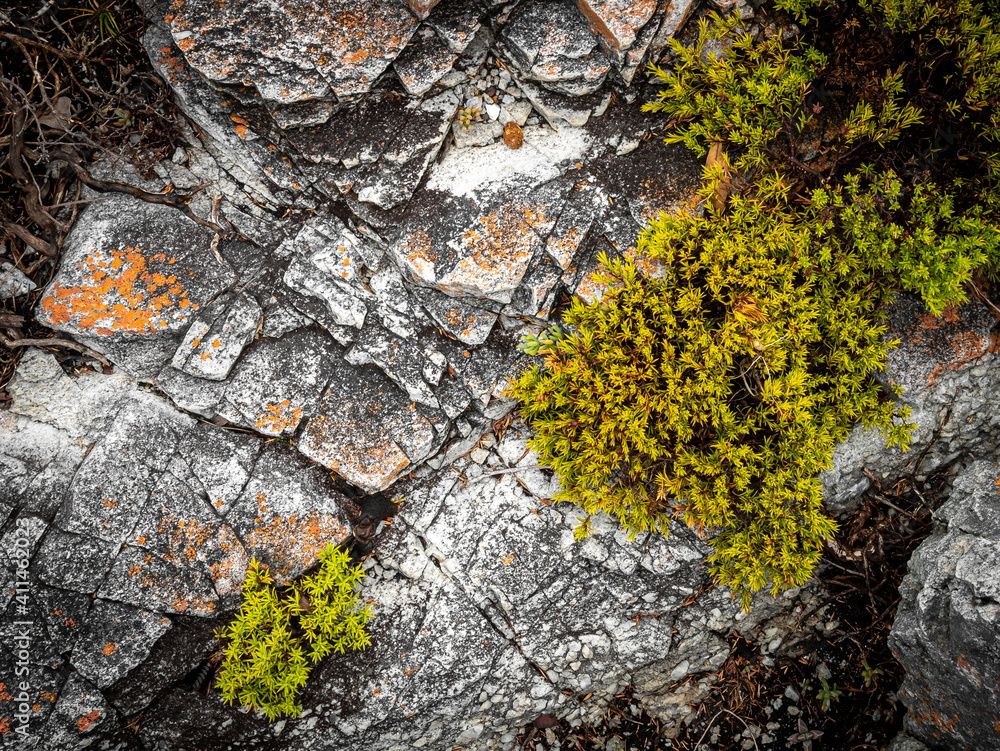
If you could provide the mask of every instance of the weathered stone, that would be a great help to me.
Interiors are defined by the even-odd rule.
[[[956,479],[949,500],[934,512],[935,530],[914,552],[900,590],[900,601],[889,644],[907,672],[898,696],[908,708],[904,728],[911,736],[933,746],[972,751],[990,745],[989,738],[996,738],[997,708],[1000,704],[1000,675],[996,634],[1000,624],[1000,583],[996,577],[1000,559],[1000,464],[990,461],[973,462]]]
[[[314,412],[324,387],[330,378],[335,351],[329,339],[313,330],[294,331],[279,339],[261,339],[254,342],[236,368],[230,380],[225,399],[249,425],[265,435],[278,436],[292,434],[303,419]]]
[[[466,126],[457,120],[452,123],[452,133],[456,149],[465,149],[471,147],[487,146],[495,142],[503,133],[503,126],[498,122],[472,122]]]
[[[352,187],[356,190],[359,201],[371,203],[383,209],[391,209],[407,201],[412,197],[430,164],[441,148],[456,110],[457,98],[452,92],[445,92],[425,99],[410,112],[404,125],[387,145],[379,162],[357,178]]]
[[[437,6],[432,16],[426,20],[427,25],[435,29],[455,53],[462,53],[469,46],[480,27],[480,16],[483,10],[477,0],[446,0]]]
[[[200,424],[192,429],[182,441],[179,450],[200,482],[209,502],[219,515],[225,516],[249,479],[262,445],[260,440],[235,431],[229,431]]]
[[[373,364],[383,371],[391,380],[405,392],[410,400],[432,408],[440,407],[430,386],[423,376],[423,367],[425,359],[429,354],[429,347],[415,338],[405,339],[376,326],[369,326],[362,331],[354,345],[345,356],[345,361],[357,366]]]
[[[110,542],[97,538],[65,533],[55,527],[47,532],[33,561],[36,574],[40,580],[53,586],[82,593],[94,593],[111,566],[119,546],[117,542]]]
[[[207,501],[197,495],[169,471],[159,478],[149,500],[128,539],[128,547],[152,553],[178,568],[189,568],[210,579],[217,595],[225,601],[232,602],[238,593],[249,563],[249,557],[230,526],[223,522]]]
[[[441,0],[403,0],[406,4],[413,12],[417,17],[422,19],[427,17],[431,10]]]
[[[97,600],[87,616],[87,624],[71,654],[71,662],[78,672],[100,689],[108,688],[147,658],[153,645],[171,626],[170,620],[163,616],[115,602]]]
[[[349,531],[344,519],[347,500],[334,486],[328,475],[285,444],[267,443],[256,463],[253,474],[225,518],[242,540],[248,553],[269,565],[271,574],[277,582],[287,583],[313,565],[328,544],[336,546],[347,538]]]
[[[611,67],[610,61],[600,48],[598,38],[589,28],[581,14],[566,3],[533,0],[518,6],[504,26],[499,38],[502,48],[515,68],[519,80],[536,81],[549,90],[572,95],[590,94],[601,87]]]
[[[122,549],[98,592],[98,597],[140,607],[154,612],[184,614],[206,617],[216,614],[219,598],[207,573],[202,569],[173,563],[140,547],[129,546]]]
[[[458,56],[457,52],[453,51],[445,40],[435,33],[432,28],[426,27],[415,35],[414,39],[402,54],[397,57],[393,65],[408,93],[413,96],[422,96],[451,69]]]
[[[461,299],[438,293],[429,292],[422,295],[421,303],[431,316],[447,334],[466,344],[477,345],[485,342],[497,318],[497,313],[467,303]]]
[[[600,35],[611,50],[621,51],[632,45],[639,31],[650,19],[656,10],[657,4],[656,0],[577,0],[579,7],[594,29]]]
[[[0,300],[20,297],[36,289],[36,285],[18,269],[8,262],[4,262],[0,264]]]
[[[886,339],[901,342],[888,353],[885,368],[875,376],[885,385],[902,387],[901,405],[912,410],[908,420],[913,426],[908,451],[887,447],[880,431],[857,426],[833,452],[832,467],[820,475],[827,508],[840,515],[852,511],[858,498],[872,483],[862,470],[866,467],[888,484],[907,473],[925,477],[972,449],[981,457],[1000,456],[996,425],[1000,420],[983,405],[995,403],[1000,385],[1000,371],[990,333],[995,320],[983,303],[974,300],[946,310],[940,318],[932,315],[915,295],[901,292],[888,308]]]
[[[140,377],[152,377],[170,359],[181,335],[199,310],[237,279],[228,265],[220,266],[209,249],[212,233],[181,216],[175,209],[143,202],[119,193],[96,203],[73,228],[65,241],[60,268],[54,280],[46,289],[35,314],[41,323],[89,342]]]
[[[42,736],[48,749],[69,748],[77,748],[96,737],[111,737],[122,734],[116,725],[118,721],[117,713],[109,706],[99,690],[78,674],[74,673],[69,677],[59,693],[59,697],[47,721]]]
[[[192,376],[213,380],[223,380],[229,373],[239,356],[252,339],[262,322],[262,309],[250,295],[241,294],[223,295],[208,304],[199,314],[185,335],[173,358],[172,366]]]
[[[338,96],[347,96],[366,92],[407,43],[417,27],[417,20],[402,3],[370,0],[330,0],[319,7],[298,5],[291,2],[281,6],[246,0],[226,9],[225,16],[210,3],[190,2],[172,8],[165,17],[174,38],[188,62],[207,78],[221,83],[253,85],[265,100],[287,103],[322,97],[332,92]],[[428,4],[420,3],[421,11],[425,16]],[[265,57],[257,52],[266,48],[269,54]]]
[[[590,142],[584,132],[565,132],[560,136],[540,127],[525,129],[523,148],[513,151],[501,143],[475,150],[452,150],[430,173],[427,192],[411,201],[399,238],[391,251],[400,266],[410,272],[414,280],[451,294],[484,297],[506,303],[526,271],[534,254],[542,247],[541,238],[549,221],[554,223],[558,210],[553,196],[533,191],[572,167],[587,153]],[[510,193],[522,196],[520,200],[509,200]]]
[[[434,431],[430,424],[416,409],[380,371],[372,367],[356,368],[345,366],[337,372],[324,396],[319,413],[308,422],[298,445],[299,450],[309,457],[338,473],[353,484],[372,492],[384,489],[410,465],[425,458],[434,438]]]
[[[103,693],[111,705],[122,715],[132,715],[144,709],[170,686],[196,669],[198,665],[208,658],[220,641],[214,637],[212,624],[202,619],[175,617],[176,621],[171,629],[158,639],[152,646],[147,657]]]
[[[124,542],[133,528],[159,475],[164,469],[176,449],[180,433],[189,428],[193,420],[170,410],[164,405],[149,405],[133,403],[122,409],[109,433],[90,451],[73,480],[68,499],[55,520],[56,525],[65,531],[99,538],[114,543]]]

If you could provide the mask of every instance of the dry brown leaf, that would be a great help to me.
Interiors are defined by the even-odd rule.
[[[712,197],[711,202],[714,209],[720,212],[724,207],[730,191],[728,163],[725,157],[725,151],[722,141],[715,141],[709,151],[706,161],[706,167],[710,168],[717,164],[721,166],[725,174],[726,178],[718,184],[715,195]]]

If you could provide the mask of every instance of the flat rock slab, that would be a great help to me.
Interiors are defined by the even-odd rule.
[[[145,203],[127,196],[112,194],[93,205],[77,222],[66,239],[58,273],[44,293],[35,313],[40,323],[92,343],[139,376],[149,377],[170,359],[181,335],[201,308],[237,280],[229,265],[220,266],[210,249],[213,233],[187,219],[173,208]]]
[[[308,461],[289,446],[279,443],[269,443],[264,446],[254,468],[254,473],[226,515],[226,522],[240,537],[248,554],[269,565],[270,571],[276,582],[287,584],[314,564],[327,545],[338,546],[351,534],[346,517],[348,501],[334,485],[328,473]],[[225,541],[216,537],[220,549]]]
[[[407,5],[397,1],[355,0],[326,0],[317,6],[290,1],[277,5],[247,0],[227,6],[223,14],[215,4],[186,0],[173,4],[166,18],[174,38],[190,64],[207,78],[224,83],[255,86],[263,98],[284,104],[330,95],[347,96],[365,92],[406,45],[419,23]]]
[[[415,404],[400,393],[390,380],[377,369],[370,366],[357,368],[345,365],[339,368],[323,398],[317,415],[309,420],[298,446],[302,453],[336,472],[355,485],[371,492],[384,489],[412,464],[426,458],[435,434],[428,420],[417,411]]]

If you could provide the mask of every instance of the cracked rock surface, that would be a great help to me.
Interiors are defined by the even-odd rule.
[[[914,552],[900,590],[901,600],[890,638],[891,649],[906,669],[906,676],[898,695],[909,710],[904,727],[909,735],[933,748],[979,749],[996,737],[1000,699],[997,632],[1000,625],[1000,590],[996,572],[1000,559],[1000,463],[981,460],[970,463],[956,478],[950,499],[934,512],[935,530]]]
[[[511,748],[517,729],[544,713],[592,721],[627,684],[670,736],[706,696],[734,628],[767,646],[784,638],[817,597],[811,585],[776,599],[758,596],[751,614],[740,613],[725,591],[707,587],[706,544],[687,530],[632,541],[608,519],[596,518],[593,538],[574,540],[577,508],[550,503],[559,481],[540,468],[504,389],[533,360],[516,349],[521,333],[556,319],[568,293],[598,301],[597,253],[639,257],[638,232],[662,211],[698,211],[701,167],[684,149],[647,136],[664,123],[639,111],[651,89],[635,72],[657,56],[695,10],[690,2],[427,0],[302,4],[184,0],[148,6],[147,52],[197,129],[147,184],[124,165],[98,167],[151,190],[201,187],[190,208],[207,217],[216,196],[233,233],[215,243],[214,235],[174,210],[119,195],[92,195],[67,240],[60,269],[37,307],[38,319],[108,355],[116,372],[69,377],[51,355],[29,350],[7,390],[14,402],[0,419],[0,676],[13,671],[15,621],[30,621],[33,748],[297,749]],[[394,517],[377,528],[363,591],[375,613],[369,650],[324,660],[302,693],[303,716],[269,724],[197,690],[199,671],[219,645],[212,632],[232,616],[250,557],[261,559],[285,583],[313,566],[323,546],[351,537],[357,491],[398,501]],[[900,386],[917,428],[906,453],[857,428],[838,449],[822,483],[831,510],[845,514],[865,487],[864,466],[888,479],[910,470],[926,475],[970,450],[997,458],[995,322],[985,305],[973,301],[933,320],[916,300],[902,294],[890,310],[890,334],[902,341],[879,378]],[[507,121],[523,125],[523,143],[515,151],[499,138]],[[31,587],[26,610],[12,594],[21,569]],[[458,111],[475,106],[484,113],[468,131],[457,122]],[[137,736],[122,729],[141,713]],[[0,724],[13,706],[0,697]]]

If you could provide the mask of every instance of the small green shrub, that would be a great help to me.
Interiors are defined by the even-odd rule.
[[[945,190],[930,181],[907,186],[892,172],[877,174],[868,168],[846,177],[842,186],[835,189],[819,189],[814,192],[808,214],[826,236],[823,257],[837,255],[842,266],[864,269],[869,275],[888,274],[898,286],[919,295],[933,315],[940,315],[946,306],[967,300],[965,288],[975,272],[982,271],[994,276],[1000,263],[1000,231],[988,206],[974,205],[957,214],[955,192]]]
[[[797,134],[810,124],[812,116],[802,105],[812,83],[826,62],[826,57],[817,50],[796,40],[784,42],[778,35],[756,45],[737,15],[723,19],[714,12],[699,21],[698,41],[690,49],[674,38],[669,42],[678,60],[671,71],[653,65],[649,69],[665,84],[656,101],[643,105],[644,111],[663,112],[683,123],[664,138],[667,143],[683,143],[700,156],[705,156],[713,142],[724,142],[739,151],[728,167],[742,175],[745,182],[752,182],[758,172],[773,173],[773,160],[768,147],[785,131]],[[719,58],[705,53],[706,46],[728,39],[725,57]],[[720,172],[714,180],[724,179]]]
[[[331,652],[364,649],[371,641],[364,627],[371,613],[362,605],[354,589],[364,575],[361,565],[350,568],[349,553],[329,545],[322,554],[319,570],[280,592],[275,587],[266,567],[252,559],[243,587],[244,601],[236,619],[215,636],[227,639],[223,665],[217,681],[225,701],[263,710],[271,721],[282,715],[298,715],[302,710],[296,699],[299,689],[306,683],[311,667]]]
[[[662,278],[642,276],[633,262],[601,258],[607,291],[599,306],[574,300],[563,320],[568,329],[527,343],[526,350],[546,355],[545,364],[523,375],[511,390],[536,433],[532,444],[559,475],[563,486],[555,499],[576,502],[589,513],[602,511],[617,516],[628,532],[664,531],[675,515],[699,530],[714,529],[712,571],[744,597],[771,581],[773,590],[804,582],[819,558],[822,540],[835,532],[835,523],[822,513],[822,493],[815,474],[827,466],[834,445],[858,421],[881,428],[890,441],[906,442],[907,427],[893,422],[894,406],[868,374],[883,362],[886,349],[878,304],[890,295],[887,285],[861,293],[872,276],[829,252],[810,222],[736,198],[733,212],[721,220],[684,214],[661,217],[640,236],[640,251],[659,262]]]
[[[693,49],[672,41],[676,63],[671,71],[652,66],[665,88],[645,109],[667,113],[675,125],[666,142],[681,142],[706,159],[701,190],[708,212],[660,216],[640,236],[639,249],[658,270],[654,279],[639,272],[634,261],[600,257],[606,294],[596,306],[574,300],[560,326],[524,339],[523,350],[546,358],[509,389],[535,432],[533,446],[563,482],[556,499],[615,516],[630,533],[665,531],[674,517],[711,536],[713,572],[748,604],[751,592],[770,585],[772,593],[807,579],[837,524],[824,514],[817,474],[828,465],[834,446],[856,424],[880,428],[889,444],[908,441],[907,415],[869,376],[885,362],[884,306],[899,288],[917,292],[935,315],[965,298],[975,274],[996,277],[1000,261],[1000,188],[998,182],[1000,43],[980,4],[957,0],[957,12],[943,0],[865,0],[861,8],[813,0],[779,0],[779,7],[804,20],[815,12],[824,18],[810,33],[843,43],[863,36],[865,55],[854,56],[828,45],[829,57],[803,40],[774,37],[755,44],[735,17],[702,19]],[[589,533],[589,516],[577,528],[578,536]],[[705,53],[726,43],[723,58]]]

